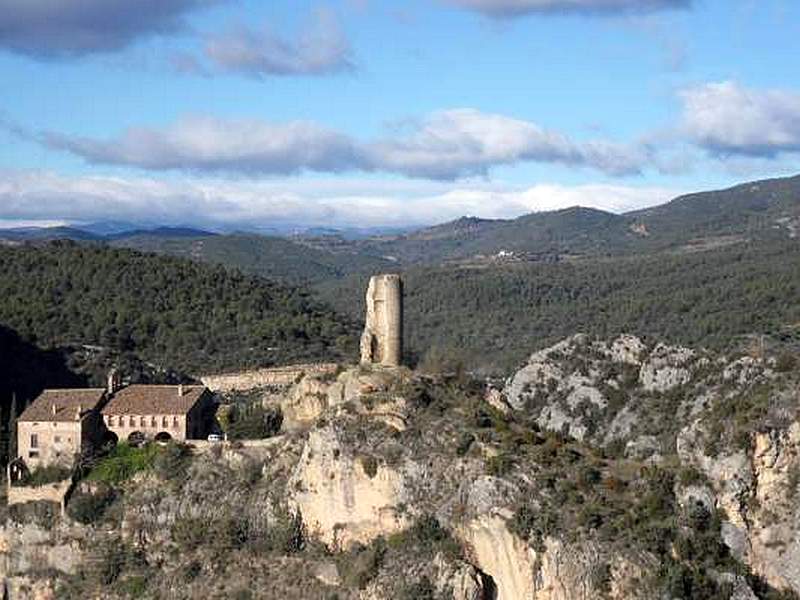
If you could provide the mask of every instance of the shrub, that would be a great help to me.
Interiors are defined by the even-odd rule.
[[[131,478],[135,473],[149,469],[153,467],[159,449],[157,445],[151,444],[141,447],[133,447],[124,442],[119,444],[90,471],[87,480],[104,482],[113,485],[119,484]]]
[[[252,404],[242,408],[238,408],[230,415],[229,438],[233,440],[248,439],[262,439],[274,436],[279,433],[283,420],[283,415],[279,407],[264,408],[257,404]]]
[[[375,477],[377,473],[378,467],[378,463],[377,459],[373,456],[369,455],[364,455],[359,458],[359,461],[366,475],[371,479]]]
[[[797,366],[797,357],[793,354],[789,352],[783,352],[776,358],[775,365],[775,370],[779,372],[789,372],[794,370]]]
[[[71,478],[71,470],[65,467],[56,465],[50,465],[48,466],[39,466],[21,479],[14,483],[14,485],[25,486],[38,487],[49,484],[60,482]]]
[[[100,485],[95,492],[90,492],[76,491],[72,496],[67,507],[67,511],[70,517],[83,524],[90,524],[102,517],[108,507],[112,504],[116,497],[114,489],[107,485]]]
[[[464,456],[469,450],[475,439],[475,437],[472,433],[468,432],[463,432],[460,437],[456,449],[456,454],[459,456]]]
[[[489,457],[486,462],[486,473],[492,476],[500,477],[509,473],[513,468],[515,463],[513,458],[510,454],[502,453],[495,456]]]
[[[428,557],[440,552],[451,558],[456,559],[460,557],[462,553],[460,545],[433,515],[426,514],[420,517],[408,531],[400,536],[405,539],[414,543],[419,551]],[[394,544],[398,543],[396,538]]]
[[[399,600],[436,600],[436,591],[428,577],[424,576],[416,583],[407,583],[401,588],[398,596]]]
[[[612,573],[610,565],[607,563],[601,563],[595,565],[591,568],[589,577],[592,588],[597,591],[603,594],[607,594],[611,592]]]
[[[171,442],[156,455],[154,462],[155,472],[162,478],[167,480],[174,479],[181,479],[185,477],[191,455],[191,450],[187,445]]]
[[[171,536],[174,542],[178,544],[183,551],[193,551],[205,542],[209,535],[209,522],[205,519],[188,517],[184,517],[176,520],[173,524],[171,531]]]
[[[343,580],[347,587],[362,589],[376,576],[382,565],[386,554],[386,543],[383,537],[379,537],[368,546],[356,544],[347,552],[339,556],[339,565]]]
[[[143,596],[147,587],[147,580],[142,575],[134,575],[125,578],[118,583],[117,587],[122,593],[131,598],[137,599]]]

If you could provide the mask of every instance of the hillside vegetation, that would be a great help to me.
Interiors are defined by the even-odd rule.
[[[349,274],[386,268],[391,263],[383,259],[349,251],[333,252],[318,249],[289,239],[245,234],[197,236],[170,236],[142,233],[120,238],[111,242],[115,246],[182,257],[236,268],[251,274],[293,283],[302,283],[333,279]]]
[[[800,246],[791,240],[781,242],[741,244],[704,252],[649,255],[628,258],[584,260],[558,263],[526,263],[486,268],[413,268],[404,272],[407,343],[414,354],[433,353],[463,361],[469,368],[492,372],[505,372],[521,362],[526,353],[579,331],[603,337],[628,332],[650,338],[723,349],[737,342],[739,336],[755,333],[766,334],[783,341],[796,340],[800,311],[797,299],[800,292]],[[364,289],[365,277],[356,282],[345,280],[318,287],[322,297],[335,307],[357,319],[363,312],[363,299],[354,302],[352,289]]]
[[[579,207],[527,214],[514,219],[500,220],[464,218],[404,235],[354,241],[349,244],[350,250],[377,256],[392,256],[402,264],[438,264],[442,262],[494,255],[501,251],[514,252],[535,260],[574,256],[588,257],[637,255],[668,250],[693,250],[751,240],[769,241],[795,239],[800,228],[800,176],[747,183],[729,189],[685,195],[655,208],[618,215],[599,210]],[[336,239],[330,248],[342,249],[341,240]]]
[[[330,310],[311,299],[305,291],[230,270],[189,261],[94,245],[80,245],[70,242],[55,242],[44,246],[0,247],[0,323],[17,331],[24,340],[46,348],[93,345],[121,353],[131,353],[158,365],[193,373],[343,356],[354,338],[353,329]]]

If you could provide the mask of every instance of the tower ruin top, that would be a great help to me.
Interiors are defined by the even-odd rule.
[[[361,340],[361,362],[391,366],[398,366],[402,363],[403,347],[403,282],[398,274],[383,274],[371,277],[366,296],[366,324]]]

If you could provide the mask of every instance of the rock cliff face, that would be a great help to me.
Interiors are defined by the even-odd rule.
[[[71,500],[66,521],[39,525],[19,514],[0,530],[0,567],[12,597],[60,597],[261,597],[358,599],[555,600],[710,598],[792,598],[800,589],[800,427],[796,374],[772,360],[718,357],[699,350],[652,346],[628,335],[606,342],[576,336],[532,356],[500,391],[468,379],[424,376],[402,368],[358,367],[305,375],[280,397],[266,395],[263,402],[282,407],[285,431],[269,441],[198,446],[188,455],[161,448],[154,465],[113,484],[116,498],[83,525],[75,523],[80,494]]]
[[[403,466],[391,467],[380,463],[372,455],[358,456],[355,449],[339,438],[334,427],[330,425],[310,432],[303,451],[289,481],[290,500],[301,513],[309,532],[333,547],[346,548],[355,542],[368,543],[380,535],[386,535],[405,529],[409,523],[408,515],[399,510],[408,500]]]

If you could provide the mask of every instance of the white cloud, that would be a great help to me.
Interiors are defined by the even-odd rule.
[[[734,82],[728,81],[719,83],[710,83],[685,90],[679,94],[683,104],[683,129],[686,135],[697,144],[715,154],[773,157],[783,152],[800,152],[800,93],[777,89],[756,90],[744,87]]]
[[[493,17],[507,18],[535,14],[557,14],[566,13],[605,14],[646,13],[670,9],[687,8],[691,6],[693,0],[446,0],[448,3]]]
[[[376,181],[357,179],[291,179],[267,181],[235,181],[186,178],[172,181],[138,177],[67,176],[44,171],[0,171],[0,221],[24,221],[84,222],[108,220],[230,228],[250,228],[274,224],[301,224],[309,226],[358,226],[427,225],[445,221],[467,214],[490,218],[508,218],[534,211],[551,210],[578,205],[619,212],[650,206],[668,201],[677,191],[661,188],[600,185],[566,186],[547,183],[526,188],[479,182],[448,184],[438,182]]]
[[[634,149],[607,142],[575,143],[562,133],[545,129],[534,123],[470,109],[456,109],[435,113],[415,128],[411,135],[401,139],[378,142],[372,145],[370,154],[378,168],[413,176],[437,179],[449,179],[473,175],[485,175],[492,166],[528,162],[559,163],[574,166],[589,166],[614,175],[638,174],[644,162]]]
[[[530,162],[559,164],[574,167],[590,167],[614,176],[639,174],[650,158],[644,148],[600,140],[577,142],[559,132],[545,129],[534,123],[470,109],[459,109],[434,113],[415,125],[409,133],[378,141],[360,141],[312,122],[271,123],[257,120],[224,120],[211,117],[185,118],[164,129],[132,128],[117,137],[106,140],[50,133],[39,136],[46,145],[75,154],[92,163],[134,166],[152,170],[180,170],[237,173],[253,175],[284,174],[306,171],[326,172],[369,171],[387,172],[422,178],[450,180],[475,175],[486,175],[493,167]]]
[[[126,165],[155,170],[179,169],[201,171],[225,171],[249,174],[286,174],[306,170],[333,172],[365,167],[366,163],[357,145],[346,136],[311,122],[297,121],[281,124],[252,120],[223,120],[210,117],[187,117],[164,129],[133,128],[116,138],[105,140],[49,133],[42,136],[46,145],[73,153],[92,163]]]

